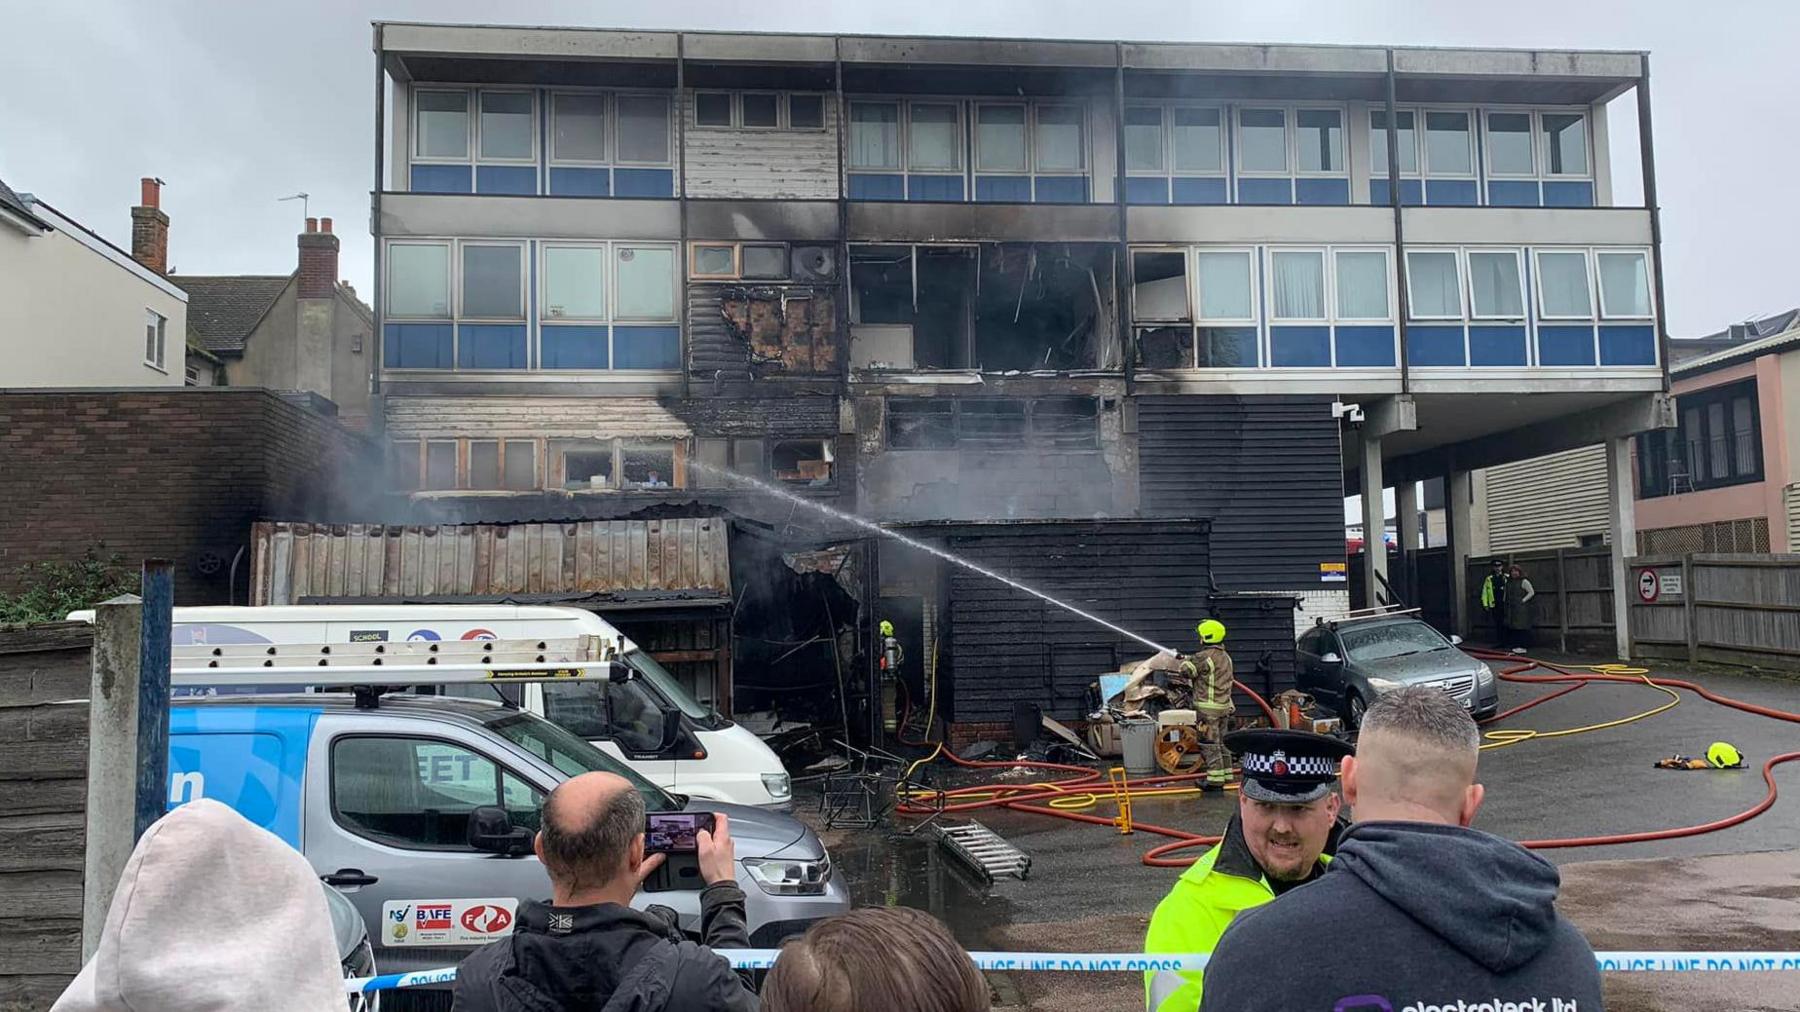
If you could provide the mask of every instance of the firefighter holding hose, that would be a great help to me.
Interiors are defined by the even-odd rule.
[[[1198,718],[1197,736],[1206,773],[1200,789],[1210,792],[1223,791],[1230,779],[1231,761],[1223,742],[1235,712],[1233,661],[1223,645],[1227,630],[1222,622],[1208,617],[1195,628],[1203,648],[1193,655],[1159,654],[1140,663],[1133,672],[1140,683],[1150,672],[1161,672],[1169,676],[1172,688],[1183,689],[1189,694]]]

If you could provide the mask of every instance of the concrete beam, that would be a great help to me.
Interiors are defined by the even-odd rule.
[[[382,37],[384,52],[514,58],[583,59],[672,59],[676,58],[678,33],[574,28],[540,28],[430,24],[384,23]]]
[[[1134,205],[1127,208],[1127,228],[1133,244],[1151,242],[1188,243],[1203,235],[1210,244],[1276,242],[1367,244],[1393,244],[1393,225],[1390,207],[1272,206],[1168,206]]]
[[[1642,54],[1633,52],[1430,48],[1400,48],[1393,50],[1397,74],[1465,77],[1631,79],[1641,76],[1643,65]]]
[[[972,203],[920,203],[852,202],[848,209],[848,240],[855,242],[945,242],[964,241],[1117,243],[1120,237],[1116,208],[1112,205],[1059,205],[1048,215],[1043,205],[1015,205]]]
[[[890,64],[894,65],[941,64],[999,68],[1014,67],[1088,67],[1113,69],[1116,64],[1116,47],[1110,42],[967,38],[908,38],[861,36],[844,36],[841,43],[842,59],[845,64]]]
[[[1676,427],[1674,401],[1668,394],[1657,392],[1634,396],[1597,408],[1462,442],[1438,447],[1388,462],[1393,480],[1418,480],[1445,473],[1453,466],[1462,469],[1484,468],[1599,443],[1616,438],[1627,438],[1641,432]]]
[[[407,193],[389,193],[381,196],[379,233],[387,238],[456,236],[474,238],[600,238],[671,241],[681,238],[680,204],[675,200],[573,198]]]
[[[1129,69],[1175,70],[1285,74],[1322,74],[1383,75],[1386,68],[1385,49],[1372,47],[1298,45],[1196,44],[1127,42],[1123,46],[1124,65]]]
[[[697,32],[682,33],[683,55],[688,62],[820,63],[829,65],[835,58],[835,40],[830,36],[821,35],[811,36],[794,35]]]
[[[1610,562],[1612,593],[1611,598],[1615,632],[1616,655],[1621,660],[1630,659],[1630,602],[1635,598],[1635,585],[1631,582],[1627,559],[1636,553],[1633,480],[1629,437],[1616,437],[1606,440],[1606,459],[1609,527],[1611,544]]]
[[[1366,442],[1376,442],[1393,433],[1418,430],[1417,404],[1412,397],[1404,394],[1362,404],[1365,418],[1359,429],[1359,436]]]

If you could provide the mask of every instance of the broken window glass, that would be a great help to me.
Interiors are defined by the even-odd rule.
[[[896,399],[887,402],[887,444],[890,449],[937,449],[950,448],[955,445],[954,414],[954,402],[940,399]]]
[[[973,445],[1017,446],[1027,434],[1026,404],[1022,401],[970,400],[958,403],[960,414],[956,431],[958,444]]]
[[[625,444],[621,450],[622,487],[634,489],[655,489],[672,487],[674,474],[674,447],[668,444]]]
[[[510,490],[530,490],[538,487],[536,469],[537,457],[535,440],[507,440],[504,444],[504,487]]]
[[[1133,251],[1133,298],[1134,318],[1140,320],[1184,320],[1190,318],[1185,253],[1178,251]]]
[[[781,441],[774,443],[770,450],[771,470],[776,479],[790,484],[811,485],[825,485],[831,481],[833,457],[830,443],[826,440],[813,439]]]
[[[856,322],[864,324],[908,324],[914,320],[912,253],[910,247],[872,247],[852,254],[851,269]]]
[[[468,487],[472,489],[494,489],[500,487],[499,456],[499,442],[490,440],[472,440],[469,444],[469,480]]]
[[[1257,344],[1259,331],[1254,326],[1244,327],[1200,327],[1197,332],[1196,351],[1196,363],[1199,368],[1247,368],[1258,366]]]
[[[613,452],[610,445],[590,445],[587,447],[562,449],[563,487],[567,489],[604,489],[613,487]]]
[[[854,102],[851,106],[851,124],[849,155],[851,168],[862,170],[897,170],[900,166],[898,103],[892,102]]]
[[[1140,328],[1137,335],[1137,346],[1140,365],[1148,369],[1170,369],[1191,368],[1194,362],[1194,331],[1190,325]]]
[[[692,275],[696,277],[737,277],[736,256],[736,247],[729,245],[702,245],[693,247]]]
[[[1092,398],[1041,398],[1032,404],[1031,421],[1032,434],[1036,442],[1060,449],[1085,449],[1098,447],[1097,402]]]

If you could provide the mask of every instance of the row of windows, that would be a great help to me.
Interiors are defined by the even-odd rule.
[[[532,90],[476,89],[420,89],[414,92],[415,109],[414,162],[457,162],[536,163],[540,146],[539,92]],[[549,92],[549,159],[552,164],[596,165],[613,163],[660,166],[672,165],[668,94],[661,93]]]
[[[693,124],[705,128],[732,128],[750,130],[818,130],[824,127],[824,94],[806,93],[696,91],[694,97]]]
[[[406,491],[530,491],[548,488],[589,491],[622,491],[729,486],[728,472],[802,486],[828,486],[833,476],[834,456],[830,439],[775,440],[709,437],[680,440],[493,438],[433,438],[393,440],[391,457],[395,488]]]
[[[1015,449],[1022,447],[1049,450],[1082,450],[1098,448],[1097,402],[1091,398],[1046,397],[1029,400],[980,398],[894,398],[887,401],[886,444],[889,450],[964,449]]]

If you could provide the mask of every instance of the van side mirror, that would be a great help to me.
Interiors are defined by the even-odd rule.
[[[1323,655],[1320,659],[1323,664],[1330,666],[1341,665],[1342,659],[1336,652],[1330,652]]]
[[[521,856],[531,853],[533,848],[533,835],[530,830],[513,826],[505,809],[497,806],[480,806],[471,811],[467,831],[467,844],[475,850],[506,856]]]

